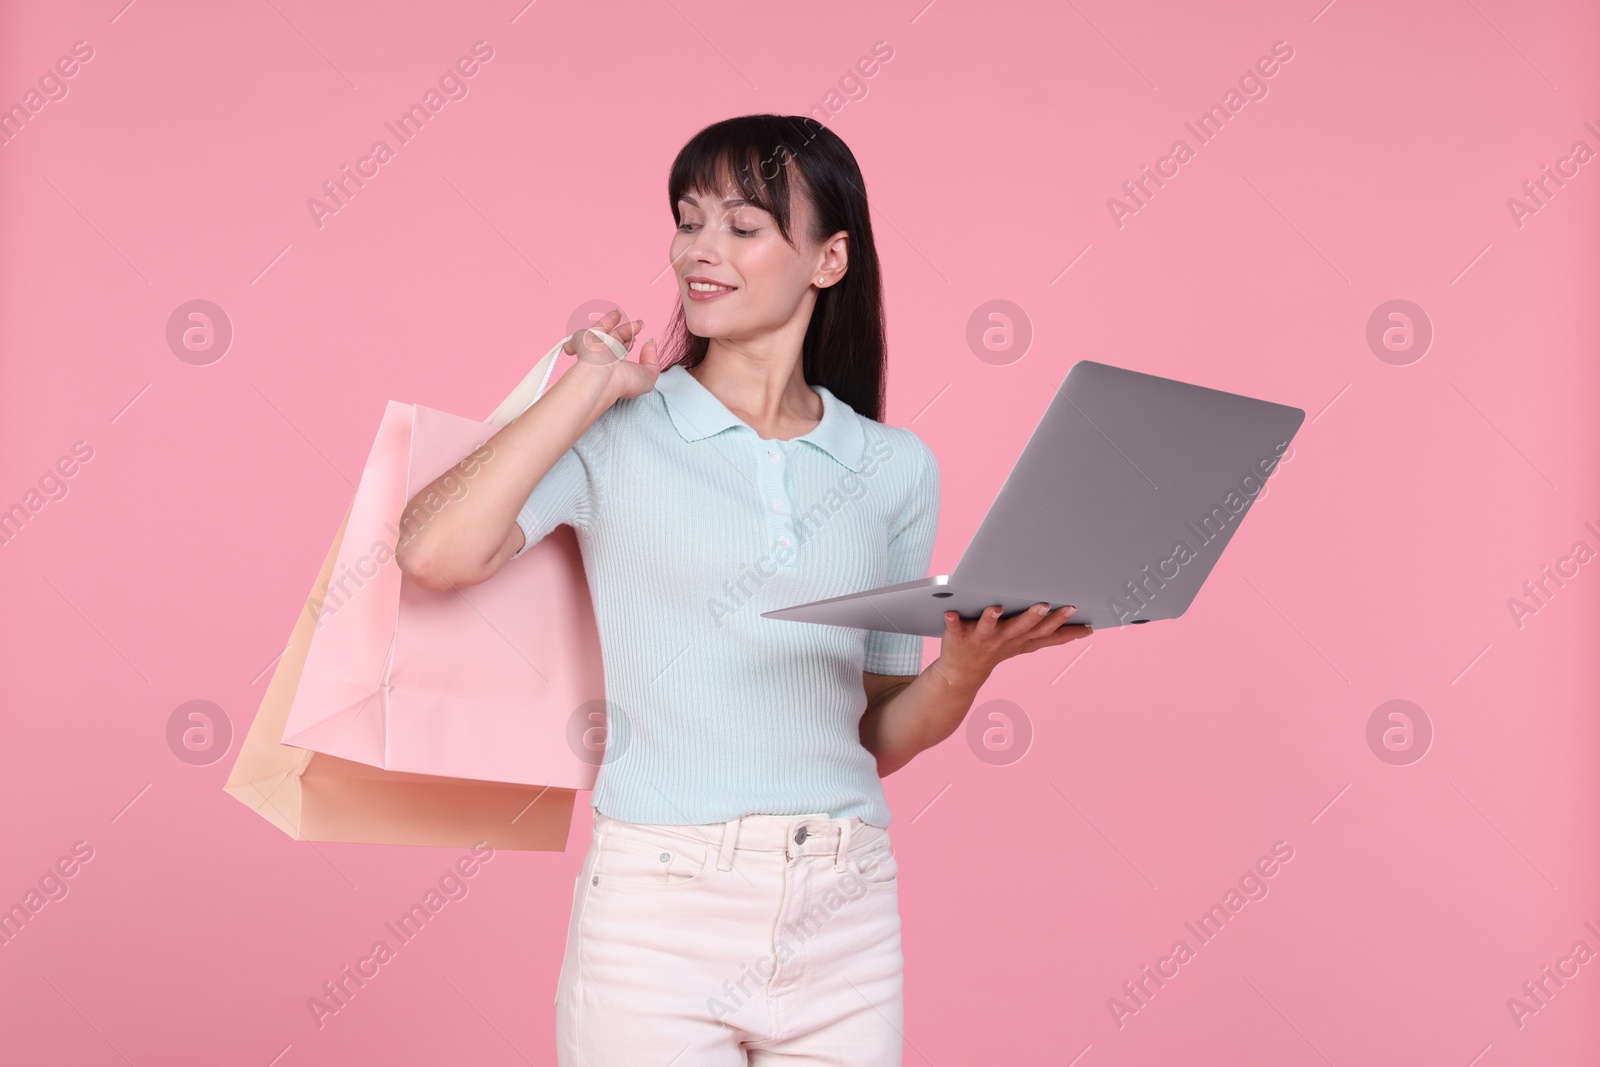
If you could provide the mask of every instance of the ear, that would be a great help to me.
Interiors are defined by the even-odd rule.
[[[844,275],[848,268],[848,248],[849,236],[847,231],[840,231],[825,241],[823,252],[818,262],[817,273],[817,283],[819,287],[826,287],[837,283],[838,279]]]

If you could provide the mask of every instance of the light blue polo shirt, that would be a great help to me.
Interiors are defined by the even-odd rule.
[[[923,669],[923,637],[766,618],[760,612],[926,576],[937,528],[940,476],[933,452],[911,431],[867,419],[818,384],[824,414],[815,429],[792,440],[762,439],[679,364],[662,371],[652,392],[614,402],[538,484],[516,517],[528,548],[562,523],[575,527],[597,620],[608,702],[607,748],[591,801],[606,816],[630,822],[676,824],[721,822],[747,814],[826,813],[887,827],[891,817],[873,757],[859,742],[859,721],[866,704],[862,672],[913,676]]]

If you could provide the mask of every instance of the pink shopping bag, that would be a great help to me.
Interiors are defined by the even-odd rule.
[[[495,849],[561,851],[566,847],[576,793],[574,789],[460,779],[392,771],[279,743],[346,529],[342,521],[236,758],[224,790],[295,840],[409,845],[464,848],[486,842]]]
[[[496,431],[542,395],[561,349],[558,343],[485,423],[418,405],[389,402],[356,492],[348,523],[281,739],[281,743],[395,771],[562,788],[592,788],[603,753],[604,687],[597,626],[576,537],[570,527],[559,527],[482,584],[443,592],[426,590],[401,573],[392,556],[402,515],[411,496],[472,453],[486,459]],[[458,474],[449,494],[429,504],[439,510],[472,491],[472,479]],[[622,359],[627,354],[612,338],[602,336]]]

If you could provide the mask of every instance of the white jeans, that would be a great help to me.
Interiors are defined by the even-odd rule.
[[[557,991],[556,1035],[560,1067],[729,1067],[780,1063],[785,1067],[900,1067],[903,1041],[902,960],[896,865],[886,828],[825,815],[749,815],[723,824],[647,825],[614,820],[595,810],[593,837],[578,878]]]

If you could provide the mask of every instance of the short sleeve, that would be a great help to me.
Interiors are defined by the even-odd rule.
[[[524,546],[510,557],[514,559],[546,536],[558,525],[566,524],[586,530],[594,520],[604,495],[604,483],[609,463],[613,405],[592,423],[574,445],[559,457],[551,469],[537,484],[517,514],[516,521],[525,536]]]
[[[933,452],[908,429],[907,433],[920,457],[918,472],[888,542],[886,584],[898,584],[927,576],[938,525],[940,482],[938,464]],[[922,635],[873,630],[867,630],[863,670],[872,673],[901,676],[918,675],[922,669],[923,639]]]

